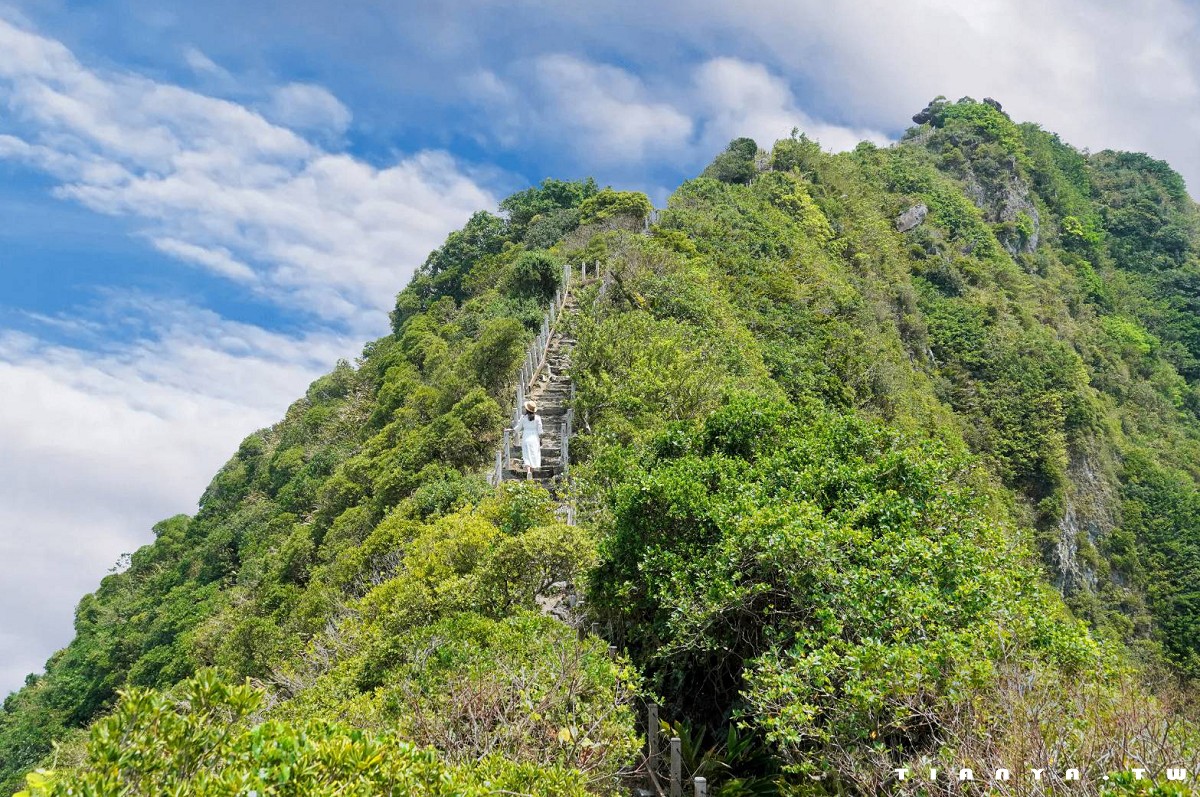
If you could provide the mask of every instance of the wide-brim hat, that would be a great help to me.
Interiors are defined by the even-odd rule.
[[[531,400],[527,400],[524,404],[524,409],[528,412],[536,412],[536,404]]]

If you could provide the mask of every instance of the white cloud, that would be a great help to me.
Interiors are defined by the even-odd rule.
[[[585,150],[598,161],[639,162],[652,153],[669,151],[685,144],[692,134],[693,123],[689,116],[664,99],[654,100],[640,80],[624,70],[612,66],[593,63],[567,55],[558,54],[539,57],[534,66],[535,80],[548,106],[539,123],[558,138],[572,141],[575,148]]]
[[[231,83],[235,80],[227,70],[217,64],[198,48],[193,46],[184,47],[183,54],[184,62],[198,75],[210,78],[214,78],[224,83]]]
[[[160,237],[152,240],[155,248],[178,259],[193,262],[206,268],[214,273],[232,280],[250,283],[257,283],[257,276],[252,268],[234,259],[230,252],[222,247],[206,248],[172,238]]]
[[[267,116],[278,123],[294,129],[308,130],[324,134],[341,135],[349,127],[352,117],[351,112],[332,94],[322,87],[310,84],[292,83],[275,90],[266,109]]]
[[[393,294],[448,230],[462,223],[472,211],[496,204],[447,154],[423,151],[382,170],[344,154],[322,150],[296,133],[234,103],[132,75],[101,75],[83,66],[60,44],[0,20],[0,100],[15,112],[0,125],[0,157],[20,158],[45,170],[61,181],[59,193],[102,213],[140,219],[149,238],[166,243],[167,250],[246,282],[248,268],[257,274],[263,296],[360,329],[377,331]],[[292,85],[276,95],[287,116],[336,127],[349,119],[339,102],[320,88]]]
[[[500,121],[492,136],[504,146],[520,145],[531,137],[570,149],[587,163],[600,164],[618,172],[649,163],[687,168],[707,161],[735,137],[750,136],[766,148],[798,127],[829,149],[848,150],[864,139],[886,144],[888,138],[881,132],[865,128],[853,128],[821,122],[802,110],[787,81],[760,63],[725,56],[701,62],[684,75],[664,76],[651,86],[627,70],[560,53],[537,57],[531,64],[519,65],[506,80],[490,71],[476,73],[466,84],[470,98],[489,109],[490,118]]]
[[[291,400],[351,346],[347,341],[322,334],[295,340],[174,303],[124,299],[108,309],[125,320],[136,319],[152,334],[139,343],[102,356],[9,332],[0,334],[0,383],[5,400],[0,423],[0,558],[7,572],[0,584],[0,632],[9,642],[0,646],[0,693],[19,684],[25,673],[38,670],[49,652],[70,638],[72,607],[84,593],[92,590],[120,553],[132,551],[151,540],[150,526],[164,517],[193,510],[202,488],[248,432],[276,421]]]
[[[1079,147],[1140,150],[1167,160],[1184,174],[1194,195],[1200,186],[1200,84],[1200,49],[1195,46],[1200,30],[1200,8],[1184,0],[1150,0],[1134,5],[1118,0],[1005,0],[831,3],[761,0],[750,7],[711,0],[685,3],[668,0],[663,13],[678,16],[673,36],[694,45],[718,33],[748,41],[758,60],[807,86],[805,94],[820,107],[837,109],[840,117],[860,127],[893,129],[909,125],[909,117],[935,96],[994,96],[1017,119],[1037,122]],[[627,8],[605,11],[619,17]]]
[[[104,312],[29,319],[69,338],[86,338],[84,349],[0,329],[0,558],[7,568],[0,593],[0,695],[69,639],[73,606],[120,555],[148,541],[153,521],[193,509],[204,487],[246,434],[277,419],[313,378],[358,349],[359,341],[382,333],[393,297],[432,248],[477,209],[495,206],[495,200],[445,152],[419,152],[383,169],[318,145],[278,121],[341,131],[351,118],[338,101],[318,87],[286,87],[277,95],[276,122],[238,104],[130,74],[104,74],[84,66],[62,44],[4,21],[0,11],[0,155],[36,167],[57,180],[56,195],[105,214],[132,218],[142,238],[160,251],[251,289],[258,297],[315,317],[308,335],[284,335],[183,304],[111,294]],[[187,60],[200,72],[210,71],[198,50]]]
[[[668,102],[694,120],[701,120],[680,98],[697,63],[726,56],[762,65],[792,86],[799,107],[815,122],[896,133],[933,97],[994,96],[1016,120],[1037,122],[1079,147],[1132,149],[1163,158],[1184,174],[1194,195],[1200,195],[1200,22],[1200,5],[1194,0],[942,0],[827,2],[812,0],[661,0],[653,4],[630,0],[601,3],[530,3],[502,8],[475,0],[425,10],[428,27],[452,18],[461,34],[464,19],[476,19],[473,35],[460,35],[454,57],[472,71],[534,59],[556,50],[580,61],[602,58],[648,88],[644,103]],[[511,68],[499,74],[533,104],[543,101]],[[697,162],[678,160],[669,165],[690,170]],[[587,169],[586,150],[570,151]],[[524,138],[539,131],[526,125]]]
[[[753,137],[761,147],[770,148],[776,140],[787,137],[794,126],[829,149],[840,151],[851,149],[861,141],[869,140],[882,145],[889,140],[881,132],[864,129],[855,129],[816,121],[798,107],[796,99],[786,81],[771,72],[763,65],[724,56],[705,62],[695,70],[695,104],[704,122],[704,131],[700,146],[715,153],[736,136]]]

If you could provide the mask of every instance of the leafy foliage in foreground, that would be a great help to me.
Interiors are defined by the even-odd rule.
[[[581,774],[567,769],[515,764],[495,755],[457,766],[446,764],[436,749],[415,746],[390,733],[372,734],[342,724],[318,721],[293,724],[270,720],[256,723],[251,720],[264,709],[265,694],[249,686],[229,686],[206,674],[180,684],[170,696],[136,687],[124,693],[114,713],[92,726],[83,764],[75,773],[40,771],[27,776],[27,789],[17,797],[106,797],[178,794],[207,797],[241,794],[276,795],[423,795],[451,797],[516,793],[540,796],[580,797],[588,793]]]

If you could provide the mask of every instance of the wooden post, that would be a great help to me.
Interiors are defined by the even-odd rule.
[[[707,791],[707,787],[706,778],[697,776],[693,779],[694,789],[694,797],[706,797]]]
[[[657,704],[649,703],[647,708],[648,769],[657,773],[658,769],[659,748],[658,744],[660,731],[658,709]]]
[[[681,739],[678,737],[672,737],[669,742],[670,746],[670,797],[682,797],[682,772],[681,749]]]

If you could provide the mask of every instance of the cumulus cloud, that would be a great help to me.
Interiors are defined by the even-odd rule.
[[[1200,50],[1194,45],[1200,32],[1200,8],[1184,0],[1148,0],[1135,6],[1116,0],[984,0],[968,3],[951,0],[921,0],[911,3],[826,3],[761,0],[752,9],[711,0],[667,0],[663,13],[678,15],[673,37],[695,43],[722,32],[750,42],[758,60],[806,85],[807,108],[833,110],[859,127],[897,130],[933,96],[994,96],[1017,119],[1037,122],[1080,147],[1142,150],[1169,161],[1184,174],[1194,195],[1200,190],[1200,150],[1194,143],[1200,132]],[[600,13],[614,15],[598,24],[610,24],[628,9],[612,8]]]
[[[769,148],[775,141],[788,135],[793,127],[797,127],[826,148],[836,151],[849,150],[865,139],[880,144],[887,143],[887,137],[878,131],[851,128],[817,121],[799,107],[791,89],[781,77],[770,72],[764,65],[729,57],[721,57],[704,62],[695,71],[695,104],[703,121],[704,133],[700,140],[703,148],[714,152],[734,137],[743,136],[754,138],[761,146]]]
[[[200,265],[221,276],[233,280],[253,284],[257,282],[257,275],[251,267],[234,259],[229,251],[221,247],[207,248],[176,239],[165,237],[157,237],[152,242],[155,248],[171,256]]]
[[[203,488],[245,435],[276,420],[312,379],[386,329],[386,309],[427,253],[477,209],[495,206],[495,199],[447,153],[424,150],[382,168],[321,146],[309,133],[341,133],[352,119],[342,104],[320,87],[291,84],[276,92],[268,117],[242,105],[129,73],[103,73],[83,65],[63,44],[4,20],[0,17],[0,157],[40,169],[56,181],[55,195],[103,214],[126,217],[149,246],[284,307],[293,317],[310,318],[309,334],[285,334],[234,321],[196,306],[111,291],[103,307],[50,318],[26,316],[40,336],[0,329],[0,452],[0,557],[7,569],[0,586],[0,695],[69,639],[73,606],[119,556],[149,541],[153,521],[193,509]],[[198,50],[187,58],[194,71],[213,72]]]
[[[194,46],[184,47],[183,54],[184,62],[198,75],[210,78],[215,78],[222,82],[231,83],[235,79],[229,72],[217,64],[202,51]]]
[[[99,212],[138,219],[159,248],[247,283],[247,268],[256,275],[263,297],[313,312],[327,321],[349,323],[361,330],[377,330],[392,295],[443,236],[475,210],[496,202],[444,152],[420,152],[382,170],[345,154],[323,150],[295,132],[240,105],[133,75],[102,75],[81,65],[63,45],[0,20],[0,99],[14,114],[0,125],[0,157],[21,158],[60,179],[59,194]],[[349,121],[349,114],[331,95],[316,87],[292,85],[277,93],[278,110],[293,121],[337,127]]]
[[[340,134],[345,132],[351,121],[351,112],[336,97],[325,88],[310,84],[292,83],[274,90],[266,112],[272,120],[293,129],[308,130],[324,134]]]
[[[630,0],[601,3],[529,3],[503,7],[472,0],[423,9],[423,30],[454,20],[456,50],[442,55],[452,71],[452,60],[479,70],[481,60],[536,105],[537,90],[498,66],[554,54],[614,64],[647,87],[649,103],[668,102],[696,121],[700,117],[678,101],[697,65],[725,56],[760,65],[792,87],[797,105],[812,122],[897,134],[909,124],[910,117],[936,95],[998,98],[1016,120],[1037,122],[1079,147],[1132,149],[1165,159],[1184,174],[1194,195],[1200,196],[1200,47],[1200,5],[1193,0],[981,0],[917,0],[901,3],[868,0],[834,3],[805,0],[661,0],[653,4]],[[571,149],[572,157],[588,166],[586,150]],[[409,46],[406,65],[411,70],[419,49]],[[696,163],[676,161],[675,168],[692,168]]]
[[[665,99],[653,99],[641,81],[623,69],[561,54],[540,57],[533,66],[536,84],[544,99],[546,112],[541,120],[546,132],[559,139],[572,141],[574,148],[586,150],[600,161],[638,162],[653,153],[673,150],[688,141],[693,131],[692,119]]]
[[[150,525],[164,517],[193,509],[202,488],[248,432],[276,421],[291,400],[352,345],[327,333],[292,339],[181,304],[129,298],[112,300],[105,311],[144,329],[146,334],[138,343],[101,354],[48,343],[28,335],[0,331],[0,381],[5,399],[0,424],[0,558],[7,572],[0,586],[0,691],[17,687],[26,673],[39,670],[48,653],[71,637],[71,608],[84,592],[91,591],[118,556],[150,541]],[[104,333],[104,325],[67,323],[76,331]]]
[[[718,57],[695,65],[688,73],[660,79],[651,86],[627,69],[561,53],[541,56],[512,70],[506,79],[490,71],[477,73],[468,83],[470,97],[490,109],[492,117],[502,121],[497,139],[503,146],[519,145],[523,139],[518,132],[567,148],[584,160],[618,170],[652,161],[686,168],[711,157],[735,137],[750,136],[766,147],[798,127],[829,149],[845,150],[865,139],[884,144],[888,139],[882,132],[821,122],[802,110],[786,79],[759,63],[730,57]]]

